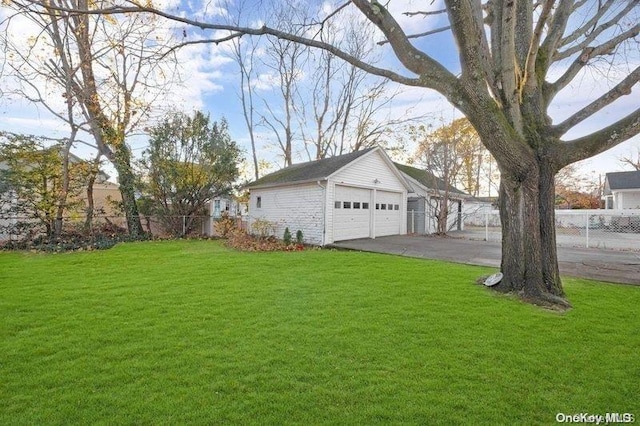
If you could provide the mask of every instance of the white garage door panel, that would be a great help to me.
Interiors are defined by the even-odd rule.
[[[384,191],[377,191],[376,197],[375,224],[375,236],[395,235],[400,234],[401,230],[402,210],[401,205],[402,199],[402,195],[399,193]]]
[[[335,202],[333,208],[334,215],[333,224],[334,241],[362,238],[366,238],[370,236],[370,222],[371,208],[370,203],[371,195],[371,191],[367,189],[349,187],[336,185],[334,201],[340,203],[340,207],[336,209]]]

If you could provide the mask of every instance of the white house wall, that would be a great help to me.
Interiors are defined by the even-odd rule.
[[[406,190],[403,184],[389,167],[388,163],[382,158],[382,154],[379,151],[375,150],[355,160],[342,170],[339,171],[332,176],[333,183],[373,188],[384,190],[402,192]]]
[[[614,197],[615,203],[614,208],[621,209],[640,209],[640,191],[618,191],[614,193]]]
[[[274,234],[279,240],[283,238],[285,227],[289,229],[294,239],[297,231],[302,230],[305,243],[323,245],[323,217],[324,189],[317,183],[310,183],[301,185],[283,186],[271,188],[259,188],[251,190],[249,209],[249,226],[253,233],[253,223],[258,219],[266,220],[276,225]],[[260,197],[261,207],[257,207],[258,196]]]

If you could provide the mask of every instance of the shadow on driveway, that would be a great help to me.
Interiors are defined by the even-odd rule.
[[[453,237],[445,237],[405,235],[335,242],[332,247],[371,252],[383,253],[420,258],[435,259],[467,264],[499,268],[501,256],[501,244],[497,242],[476,241]],[[617,283],[640,285],[640,253],[632,251],[626,251],[562,247],[558,247],[558,257],[560,270],[563,275]]]

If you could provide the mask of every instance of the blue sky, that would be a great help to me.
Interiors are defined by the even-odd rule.
[[[239,78],[237,66],[230,57],[230,47],[222,45],[198,45],[183,49],[178,54],[184,79],[182,85],[175,87],[172,92],[163,96],[162,103],[188,112],[194,109],[201,109],[211,114],[212,119],[218,120],[224,116],[229,122],[232,136],[250,157],[247,130],[243,120],[239,97]],[[68,133],[64,124],[57,121],[44,108],[33,105],[22,99],[4,96],[0,101],[0,128],[14,132],[63,137]],[[587,103],[613,83],[596,68],[586,72],[577,79],[576,83],[560,94],[549,111],[554,121],[559,121]],[[389,114],[402,115],[409,108],[432,117],[435,125],[443,118],[447,120],[455,118],[456,113],[450,105],[434,92],[423,89],[411,88],[398,95]],[[636,137],[605,153],[581,163],[581,171],[595,175],[623,169],[617,160],[618,156],[632,153],[640,147],[640,137]],[[637,84],[632,95],[627,96],[574,131],[569,137],[577,137],[627,114],[639,107],[640,89]],[[416,41],[416,45],[428,52],[455,73],[457,64],[455,46],[447,32]],[[177,0],[166,0],[167,7],[174,11],[178,5],[182,13],[205,15],[210,19],[220,19],[226,13],[225,8],[233,9],[237,4],[214,2],[207,2],[208,10],[195,10],[184,3],[179,5]],[[272,146],[273,138],[264,127],[257,131],[261,158],[273,162],[275,167],[281,164],[276,151]],[[424,32],[424,26],[437,27],[443,25],[442,17],[434,17],[427,23],[421,18],[410,19],[397,14],[408,32]],[[274,96],[276,87],[272,86],[265,70],[260,87],[257,91],[259,104],[279,102]],[[390,68],[399,69],[399,65],[387,47],[381,47],[380,63]],[[392,2],[390,8],[393,13],[416,9],[414,0]],[[138,136],[130,139],[134,152],[139,153],[144,147],[146,138]],[[257,24],[257,13],[264,9],[266,2],[258,1],[260,7],[247,8],[256,12],[256,16],[245,15],[248,23]],[[189,39],[211,37],[213,33],[187,29]],[[92,154],[87,147],[79,146],[76,152],[81,156],[88,157]],[[305,153],[299,148],[294,155],[294,161],[306,161]],[[631,65],[640,63],[640,53],[631,54],[628,59]],[[30,27],[25,26],[19,36],[24,38]],[[174,25],[168,23],[166,28],[158,30],[169,32]],[[430,6],[435,9],[440,7],[439,0]],[[4,89],[12,83],[3,80]]]

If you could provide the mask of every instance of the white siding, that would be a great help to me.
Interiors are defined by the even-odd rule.
[[[297,231],[302,230],[305,243],[323,245],[323,214],[324,190],[316,183],[308,184],[282,187],[255,189],[251,189],[249,209],[249,224],[250,230],[253,222],[257,219],[267,220],[275,225],[275,230],[274,234],[277,238],[282,239],[286,226],[290,231],[294,239]],[[258,196],[261,201],[261,207],[257,207]]]
[[[334,184],[345,184],[353,186],[359,186],[401,192],[406,190],[404,186],[395,173],[390,168],[387,162],[382,158],[382,154],[377,149],[355,160],[342,170],[331,177]]]
[[[624,209],[640,209],[640,191],[621,191],[615,193],[616,203],[617,205],[613,208]]]

